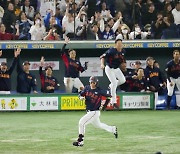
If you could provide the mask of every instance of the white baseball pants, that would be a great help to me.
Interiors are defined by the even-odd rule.
[[[81,89],[85,87],[84,86],[80,80],[81,79],[77,78],[64,77],[64,83],[66,91],[66,93],[72,93],[73,86],[74,87],[78,89],[78,91],[79,91],[83,90]]]
[[[111,104],[117,103],[116,98],[116,92],[117,86],[121,85],[121,84],[125,83],[126,80],[124,75],[120,69],[118,67],[117,69],[111,68],[107,65],[106,64],[105,71],[105,72],[108,78],[111,83],[110,86],[112,98],[111,99]]]
[[[167,79],[167,86],[168,92],[168,96],[172,96],[173,94],[174,88],[175,86],[175,84],[180,92],[180,77],[179,77],[176,79],[175,79],[171,77],[170,78],[170,79],[173,84],[173,86],[170,86],[170,83]]]
[[[103,129],[109,132],[114,133],[115,133],[116,129],[116,127],[114,126],[108,126],[107,124],[101,123],[99,118],[100,116],[100,111],[88,111],[87,114],[82,117],[79,121],[79,134],[80,134],[84,135],[85,133],[85,129],[86,125],[91,123],[94,127]]]

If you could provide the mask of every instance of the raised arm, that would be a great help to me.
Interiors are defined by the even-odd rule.
[[[69,43],[70,39],[66,36],[65,37],[65,42],[61,50],[61,54],[64,53],[68,54],[69,53],[65,52],[65,48],[68,43]]]
[[[9,71],[9,74],[12,74],[13,71],[17,62],[17,58],[19,54],[20,56],[21,49],[16,49],[18,50],[14,50],[14,56],[13,61],[8,71]]]
[[[17,72],[20,73],[18,72],[23,72],[23,70],[22,66],[20,62],[20,55],[18,55],[17,58]],[[18,52],[21,52],[21,49],[20,48],[16,50],[20,51]]]

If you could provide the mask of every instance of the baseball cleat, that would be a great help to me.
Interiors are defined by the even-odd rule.
[[[113,105],[114,109],[119,109],[118,105],[115,103]]]
[[[74,143],[73,141],[73,146],[78,146],[76,147],[80,146],[83,146],[84,145],[83,141],[79,142],[80,141],[75,141]]]
[[[115,133],[114,134],[115,138],[118,138],[118,134],[117,127],[115,129]]]

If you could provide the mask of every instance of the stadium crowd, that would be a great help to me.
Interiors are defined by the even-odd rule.
[[[30,0],[0,0],[0,40],[59,40],[63,39],[67,36],[72,39],[85,40],[115,40],[117,37],[123,40],[142,39],[163,39],[180,38],[180,0]]]

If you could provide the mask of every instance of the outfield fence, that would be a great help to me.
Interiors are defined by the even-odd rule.
[[[0,95],[0,111],[44,111],[42,110],[49,111],[54,110],[54,111],[75,110],[85,110],[85,104],[84,100],[80,100],[76,94],[26,94],[28,95],[23,94],[17,94],[13,95]],[[118,93],[117,96],[117,106],[118,104],[120,110],[133,109],[154,109],[154,94],[152,93]],[[113,110],[115,109],[111,106],[107,106],[106,110]],[[102,98],[102,102],[103,100],[105,103],[106,98]]]

